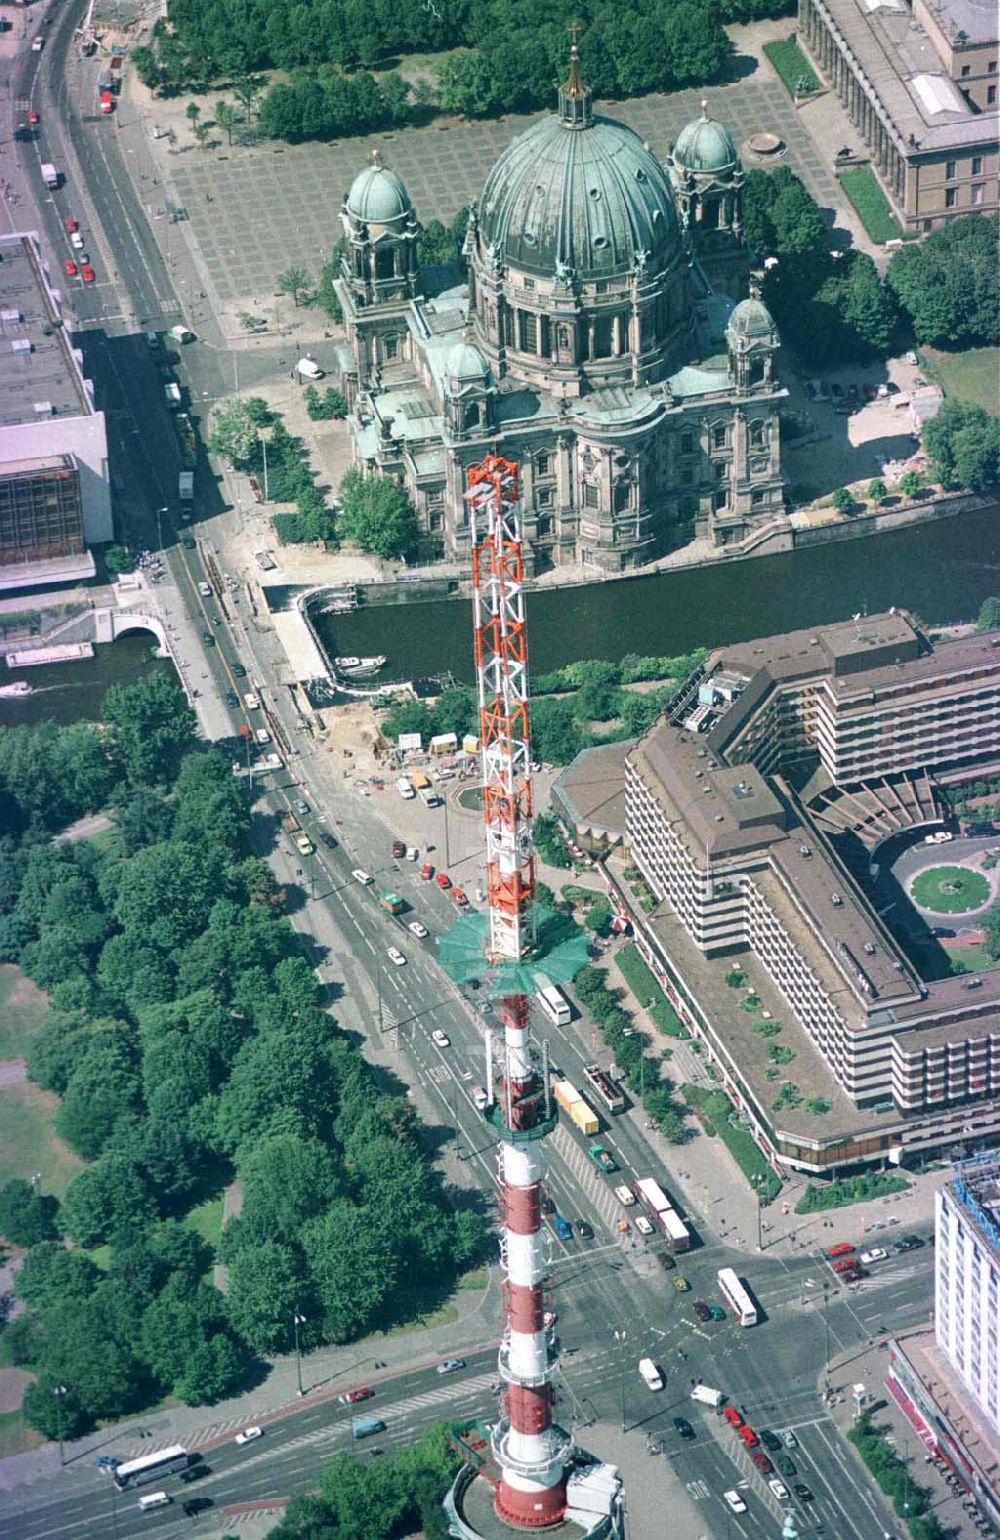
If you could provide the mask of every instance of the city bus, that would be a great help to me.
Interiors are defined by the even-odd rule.
[[[570,1006],[564,994],[558,987],[550,986],[538,991],[536,997],[543,1011],[553,1025],[560,1027],[570,1024],[572,1014]]]
[[[742,1327],[749,1327],[755,1325],[758,1319],[756,1307],[746,1289],[732,1269],[727,1268],[717,1271],[717,1283],[721,1293]]]
[[[113,1471],[113,1479],[118,1490],[123,1491],[153,1481],[157,1481],[166,1476],[187,1469],[191,1461],[184,1446],[176,1445],[120,1464]]]

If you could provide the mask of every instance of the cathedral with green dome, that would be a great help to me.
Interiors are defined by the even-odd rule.
[[[784,523],[778,408],[785,394],[776,376],[777,330],[763,303],[749,295],[750,259],[742,223],[743,171],[732,135],[706,113],[685,127],[662,161],[629,127],[595,113],[574,46],[556,113],[538,120],[499,157],[470,213],[461,258],[466,281],[443,287],[439,272],[421,273],[418,257],[419,222],[402,181],[375,155],[347,192],[341,211],[345,245],[337,287],[348,334],[338,353],[356,460],[369,474],[390,476],[405,486],[418,513],[423,561],[465,565],[471,537],[464,495],[466,468],[491,451],[519,461],[522,474],[526,563],[531,575],[570,565],[599,574],[636,569],[696,539],[739,550],[763,528]]]

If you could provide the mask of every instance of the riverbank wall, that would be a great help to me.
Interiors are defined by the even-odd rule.
[[[997,507],[996,499],[972,493],[938,497],[897,507],[872,509],[856,516],[832,519],[819,525],[783,520],[772,532],[762,532],[748,549],[729,549],[710,555],[693,555],[686,560],[681,551],[659,562],[620,573],[606,573],[598,580],[601,584],[641,579],[700,568],[716,568],[842,541],[864,539],[876,540],[879,535],[912,526]],[[453,569],[441,574],[401,574],[389,580],[355,585],[359,606],[374,607],[470,597],[472,579],[456,576]],[[528,591],[547,592],[592,586],[595,580],[583,574],[559,582],[525,583]]]

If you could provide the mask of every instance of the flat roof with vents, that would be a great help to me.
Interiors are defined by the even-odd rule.
[[[22,232],[0,237],[0,428],[38,421],[39,417],[80,417],[93,415],[93,407],[63,322],[59,299],[51,286],[35,233]]]

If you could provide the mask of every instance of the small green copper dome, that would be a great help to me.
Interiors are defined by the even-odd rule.
[[[758,298],[746,298],[738,303],[733,310],[727,325],[727,337],[732,345],[746,345],[766,339],[778,339],[777,327],[768,309]]]
[[[383,225],[394,223],[411,212],[411,202],[403,182],[377,159],[354,179],[347,197],[346,204],[348,214],[365,223]]]
[[[721,173],[734,169],[738,163],[738,153],[731,132],[723,125],[707,116],[707,104],[703,103],[702,116],[683,128],[673,148],[672,157],[677,167],[696,173]]]

